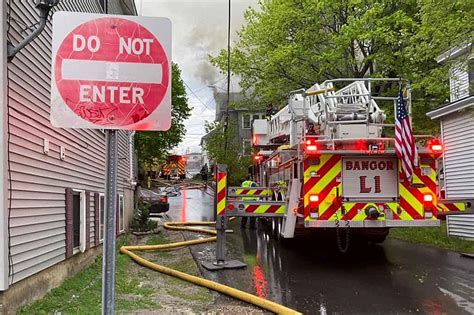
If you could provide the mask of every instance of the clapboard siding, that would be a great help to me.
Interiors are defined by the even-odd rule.
[[[450,70],[450,102],[454,102],[465,97],[469,96],[469,75],[467,65],[467,63],[463,62],[458,64]]]
[[[95,221],[94,192],[103,192],[106,160],[105,151],[105,134],[99,130],[63,129],[53,128],[50,123],[50,96],[52,28],[50,20],[43,32],[29,45],[17,54],[13,62],[8,64],[9,78],[9,129],[10,133],[9,154],[11,177],[11,211],[10,220],[11,252],[13,263],[13,283],[55,264],[65,259],[65,189],[69,188],[90,191],[90,202],[89,217],[90,226],[88,238],[91,246],[95,246],[94,237],[96,230]],[[11,10],[12,22],[9,35],[14,44],[20,42],[24,35],[20,31],[27,25],[32,25],[38,21],[38,13],[34,6],[34,1],[11,1]],[[130,132],[118,131],[119,160],[118,167],[118,192],[123,195],[124,187],[130,188]],[[63,0],[55,10],[101,13],[101,8],[96,0]],[[131,1],[109,0],[109,14],[123,14],[122,5]],[[49,154],[44,154],[43,148],[45,139],[49,140]],[[64,147],[66,156],[64,160],[60,159],[60,147]]]
[[[445,175],[446,197],[449,199],[465,199],[474,198],[474,116],[468,112],[457,113],[445,118],[442,123],[443,129],[443,140],[445,147],[444,161]]]

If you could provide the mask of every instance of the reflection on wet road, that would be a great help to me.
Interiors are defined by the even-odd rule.
[[[326,313],[406,313],[413,312],[463,314],[474,314],[474,260],[461,257],[456,253],[389,239],[383,245],[358,248],[345,255],[339,255],[327,241],[313,237],[283,243],[276,240],[267,224],[260,222],[256,230],[241,230],[237,219],[229,225],[235,232],[227,235],[228,258],[239,259],[249,264],[246,269],[221,271],[216,273],[206,272],[205,277],[267,298],[308,314]],[[179,197],[170,198],[171,208],[170,214],[173,219],[192,221],[201,220],[212,220],[212,197],[198,190],[188,190]]]
[[[183,189],[181,191],[181,195],[176,197],[169,197],[170,209],[169,214],[174,221],[214,221],[213,208],[214,203],[212,198],[208,193],[198,189],[189,190]]]

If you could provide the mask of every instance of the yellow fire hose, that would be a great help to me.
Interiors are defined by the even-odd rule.
[[[213,226],[216,222],[170,222],[163,224],[165,228],[173,230],[181,230],[209,234],[214,236],[206,238],[158,245],[122,246],[120,252],[129,256],[136,262],[141,265],[151,269],[195,284],[224,294],[278,314],[301,314],[301,313],[276,303],[243,291],[202,278],[195,276],[153,263],[132,252],[133,251],[146,251],[170,249],[216,241],[216,231],[208,229],[202,229],[194,226]]]

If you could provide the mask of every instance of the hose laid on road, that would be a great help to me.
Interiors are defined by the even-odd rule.
[[[217,241],[216,232],[215,230],[197,228],[196,226],[214,226],[216,222],[169,222],[164,224],[165,229],[188,231],[208,234],[214,236],[206,238],[172,243],[168,244],[152,245],[124,246],[120,247],[120,252],[129,256],[136,262],[141,265],[151,269],[195,284],[227,295],[278,314],[302,314],[296,311],[279,304],[254,295],[219,283],[195,276],[173,269],[153,263],[132,252],[133,251],[148,251],[169,249]]]

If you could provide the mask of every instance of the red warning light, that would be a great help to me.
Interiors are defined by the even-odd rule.
[[[443,153],[443,146],[440,141],[439,139],[433,139],[429,141],[428,146],[428,147],[432,152],[436,154],[440,154]]]
[[[305,143],[305,150],[306,152],[311,154],[312,153],[316,153],[318,149],[318,147],[314,142],[312,139],[307,139]]]

